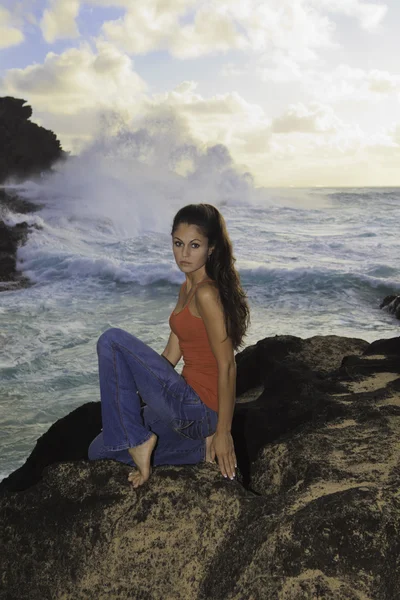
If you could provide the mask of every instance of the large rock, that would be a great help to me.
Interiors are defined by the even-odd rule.
[[[23,276],[21,272],[16,269],[16,255],[18,248],[26,242],[30,229],[37,225],[29,225],[25,220],[15,225],[11,225],[7,223],[7,214],[8,210],[22,214],[34,212],[38,210],[40,206],[22,199],[17,194],[0,189],[0,291],[4,291],[23,287],[27,287],[30,283],[29,279]]]
[[[396,318],[400,319],[400,296],[398,295],[388,295],[390,296],[386,296],[380,305],[380,309],[384,309],[388,312],[395,315],[397,317]]]
[[[37,125],[29,120],[32,114],[32,108],[26,104],[25,100],[8,97],[0,97],[0,185],[10,178],[20,181],[49,169],[56,161],[66,158],[67,153],[63,152],[59,141],[53,132]],[[14,192],[1,189],[0,194],[0,291],[9,290],[28,286],[30,281],[16,270],[16,253],[19,246],[25,243],[30,227],[25,221],[13,226],[8,224],[6,216],[9,209],[22,214],[38,210],[39,206],[33,204],[20,198]]]
[[[99,403],[87,403],[54,425],[41,439],[25,466],[1,484],[0,515],[0,549],[2,565],[0,598],[34,600],[45,597],[67,600],[115,598],[152,599],[315,600],[395,600],[400,586],[398,558],[400,551],[400,337],[373,342],[329,336],[317,336],[304,340],[290,335],[264,339],[237,355],[239,394],[232,430],[243,483],[223,479],[216,464],[155,468],[149,481],[136,491],[127,485],[129,466],[109,460],[92,462],[84,460],[88,443],[100,427]],[[256,385],[264,390],[254,399]]]
[[[32,108],[26,104],[25,100],[9,97],[0,97],[0,184],[10,177],[24,179],[28,176],[39,173],[50,168],[54,162],[65,157],[59,141],[53,132],[37,125],[29,120],[32,114]]]

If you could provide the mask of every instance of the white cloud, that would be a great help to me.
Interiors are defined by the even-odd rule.
[[[13,16],[5,7],[0,6],[0,49],[18,45],[24,41],[24,35],[20,28],[16,27],[16,24],[14,23]]]
[[[80,36],[79,31],[76,23],[76,19],[79,13],[80,5],[80,0],[50,0],[49,8],[45,10],[42,18],[40,24],[44,39],[49,43],[52,43],[56,40],[62,38],[75,38]]]
[[[300,64],[292,58],[276,53],[271,56],[269,67],[258,64],[255,68],[255,74],[258,79],[266,83],[299,83],[308,95],[324,103],[332,103],[345,100],[350,103],[368,102],[373,104],[379,102],[383,97],[395,93],[400,93],[400,75],[377,69],[366,70],[359,67],[355,67],[345,64],[340,64],[330,70],[325,66],[321,65],[317,68]]]
[[[392,74],[386,71],[382,71],[374,69],[369,72],[367,76],[368,86],[371,91],[380,94],[389,94],[393,92],[400,92],[400,76]]]
[[[310,0],[311,4],[320,10],[326,10],[332,13],[336,13],[351,17],[358,19],[362,28],[369,31],[376,30],[382,22],[388,11],[388,6],[385,4],[380,4],[368,2],[361,0]]]
[[[193,58],[217,52],[226,52],[229,50],[246,48],[248,45],[246,38],[239,30],[231,15],[218,4],[209,4],[200,7],[196,14],[195,19],[193,24],[188,24],[179,28],[177,35],[171,38],[169,46],[171,54],[179,58]]]
[[[124,17],[116,20],[104,23],[102,30],[108,39],[118,44],[126,51],[133,54],[141,54],[167,47],[169,39],[178,33],[179,29],[178,23],[179,17],[185,13],[189,3],[184,0],[179,0],[174,4],[168,2],[164,5],[158,0],[146,0],[146,2],[137,2],[132,4]]]
[[[50,52],[43,64],[32,64],[25,69],[9,69],[1,82],[1,92],[26,98],[34,108],[34,116],[57,133],[65,147],[77,149],[98,134],[103,115],[115,133],[133,118],[133,126],[166,127],[180,118],[181,127],[166,133],[164,142],[179,134],[204,148],[213,144],[225,144],[236,162],[247,165],[260,185],[314,184],[333,184],[338,173],[361,183],[367,161],[395,153],[399,158],[400,126],[390,132],[367,133],[361,126],[353,102],[378,102],[386,96],[400,92],[400,76],[383,69],[367,69],[341,64],[332,69],[323,60],[321,49],[333,49],[337,43],[335,18],[339,15],[356,20],[356,24],[370,32],[378,29],[385,15],[386,5],[356,0],[246,0],[147,0],[142,2],[130,0],[49,0],[41,25],[47,41],[79,35],[77,17],[83,5],[121,7],[125,11],[122,18],[105,23],[95,49],[86,43],[59,54]],[[196,81],[184,81],[174,89],[161,94],[146,95],[146,84],[136,73],[129,54],[144,54],[162,48],[181,60],[234,50],[243,51],[239,67],[234,61],[235,53],[227,58],[226,75],[246,75],[250,87],[255,73],[254,86],[264,89],[259,80],[296,84],[291,86],[271,86],[275,95],[272,101],[266,93],[260,102],[245,100],[258,94],[253,91],[229,91],[206,97],[199,92]],[[382,174],[374,167],[372,177],[378,178]],[[125,143],[120,136],[116,143]]]
[[[255,70],[255,76],[263,82],[284,83],[299,81],[304,81],[304,74],[308,70],[302,65],[298,63],[300,62],[293,57],[279,51],[273,51],[270,55],[262,57],[257,63]]]
[[[157,49],[168,49],[172,55],[182,58],[190,58],[214,52],[238,48],[261,52],[274,48],[285,52],[299,60],[316,59],[315,48],[334,46],[335,23],[325,13],[338,14],[357,18],[361,26],[369,30],[376,28],[382,21],[387,11],[386,5],[366,3],[359,0],[285,0],[266,0],[262,2],[255,0],[221,0],[214,2],[207,0],[184,0],[164,2],[160,0],[148,0],[144,3],[131,3],[115,0],[90,0],[94,4],[126,6],[127,10],[125,17],[104,24],[103,31],[110,39],[121,44],[127,52],[141,53]],[[182,25],[179,20],[192,8],[193,22]]]
[[[315,96],[327,102],[332,102],[345,99],[348,102],[368,101],[374,103],[379,101],[383,96],[400,91],[400,76],[383,70],[374,69],[368,70],[354,67],[344,64],[340,64],[330,72],[312,72],[304,73],[304,82],[309,92]]]
[[[144,3],[130,4],[125,17],[104,23],[102,30],[106,37],[119,45],[126,51],[133,54],[143,54],[151,51],[166,49],[174,56],[180,58],[192,58],[202,56],[214,52],[224,52],[230,49],[245,47],[247,43],[244,37],[238,30],[231,16],[225,8],[224,3],[200,2],[193,0],[178,0],[166,2],[159,0],[148,0]],[[181,20],[191,8],[196,8],[193,22],[182,24]]]
[[[283,114],[273,120],[272,125],[272,129],[273,133],[289,133],[293,132],[308,133],[331,133],[336,132],[343,127],[343,123],[335,114],[332,108],[314,101],[307,106],[302,103],[290,104]]]
[[[270,0],[217,0],[147,0],[142,2],[129,0],[49,0],[49,5],[44,14],[41,24],[45,39],[50,42],[62,37],[75,37],[79,35],[76,19],[81,5],[109,6],[125,8],[124,17],[103,23],[102,33],[111,41],[117,44],[124,50],[133,54],[142,54],[157,50],[168,50],[173,56],[183,59],[192,58],[233,49],[240,49],[257,53],[277,50],[285,53],[299,61],[316,60],[316,48],[334,47],[335,22],[328,16],[337,14],[356,18],[364,29],[372,31],[378,27],[387,12],[387,5],[355,0]]]
[[[183,82],[172,91],[160,94],[156,94],[146,99],[145,104],[147,112],[169,109],[174,111],[185,118],[192,136],[206,144],[220,143],[228,145],[232,151],[241,149],[249,143],[249,149],[253,136],[258,136],[263,131],[269,130],[270,121],[263,109],[259,105],[246,102],[244,98],[236,92],[215,95],[209,98],[205,98],[196,92],[197,83],[193,82]]]
[[[297,4],[289,0],[281,0],[279,4],[272,0],[267,0],[261,3],[256,0],[249,0],[245,3],[238,0],[222,0],[215,2],[208,0],[182,0],[166,3],[159,0],[147,0],[146,3],[129,4],[125,16],[117,20],[106,22],[103,26],[103,33],[110,39],[131,53],[143,53],[164,48],[177,58],[192,58],[216,52],[225,52],[231,49],[240,49],[257,52],[264,51],[272,47],[280,48],[302,59],[315,58],[314,48],[334,45],[331,39],[335,24],[316,10],[310,10],[307,0],[298,0]],[[182,25],[181,20],[192,7],[193,21]]]
[[[35,64],[22,69],[10,69],[1,82],[4,92],[11,95],[26,97],[38,110],[72,115],[87,109],[99,110],[106,108],[129,110],[135,100],[146,88],[146,83],[134,72],[132,60],[109,43],[98,41],[96,53],[86,42],[79,48],[71,48],[61,54],[48,53],[43,64]]]

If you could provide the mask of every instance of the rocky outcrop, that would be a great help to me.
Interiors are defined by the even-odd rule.
[[[53,425],[39,441],[28,462],[0,485],[0,537],[2,598],[100,599],[105,598],[165,599],[297,600],[318,598],[327,600],[396,599],[400,585],[398,558],[400,551],[400,337],[375,342],[319,335],[305,340],[292,336],[277,336],[260,341],[237,355],[238,396],[233,425],[233,434],[240,471],[239,481],[225,481],[215,464],[155,468],[149,481],[136,491],[126,483],[129,466],[109,460],[92,462],[86,460],[87,445],[100,429],[100,403],[88,403]]]
[[[395,314],[396,318],[400,319],[400,296],[392,295],[388,295],[390,296],[386,296],[380,305],[380,308],[386,310],[390,313]]]
[[[25,277],[17,270],[16,263],[16,255],[18,247],[25,243],[30,229],[37,225],[30,225],[25,221],[12,225],[7,224],[7,211],[10,210],[21,214],[30,213],[38,210],[40,207],[20,198],[14,193],[5,191],[0,189],[0,291],[4,291],[22,287],[26,287],[30,284],[29,279]]]
[[[8,97],[0,97],[0,185],[10,178],[16,181],[20,181],[49,169],[57,161],[67,157],[54,133],[30,121],[32,110],[25,100]],[[16,252],[18,247],[25,243],[30,228],[27,222],[23,221],[14,226],[7,224],[6,214],[8,209],[23,214],[37,210],[39,207],[20,198],[10,190],[0,189],[0,291],[9,290],[29,286],[29,280],[16,270]]]
[[[0,97],[0,184],[10,177],[18,179],[24,179],[29,176],[39,173],[50,168],[54,162],[66,156],[62,149],[59,141],[54,133],[34,123],[29,120],[32,115],[32,110],[25,100],[9,97]]]

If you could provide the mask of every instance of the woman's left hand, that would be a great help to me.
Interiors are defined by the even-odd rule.
[[[217,458],[220,469],[223,476],[232,479],[235,477],[235,468],[237,464],[233,440],[230,432],[218,432],[217,430],[213,437],[210,448],[211,460],[213,462],[217,456]]]

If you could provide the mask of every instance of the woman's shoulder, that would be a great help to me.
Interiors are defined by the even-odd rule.
[[[206,280],[200,283],[202,284],[198,285],[196,291],[195,289],[195,294],[197,298],[204,298],[204,300],[211,299],[219,300],[219,292],[217,282],[213,280]]]

